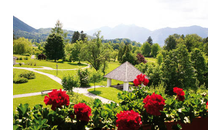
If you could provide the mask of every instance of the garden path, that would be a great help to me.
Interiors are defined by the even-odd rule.
[[[102,97],[96,95],[88,92],[87,89],[95,87],[94,86],[90,86],[92,87],[82,88],[74,88],[73,91],[78,93],[83,94],[86,96],[90,97],[94,99],[96,98],[100,99],[103,103],[106,103],[115,102]],[[51,74],[46,73],[35,70],[36,69],[40,69],[38,68],[33,68],[17,67],[12,67],[18,69],[23,69],[35,72],[41,74],[45,75],[49,77],[55,81],[62,85],[62,80],[59,78]],[[30,96],[41,95],[41,92],[34,92],[36,93],[31,93],[23,94],[13,95],[13,98],[27,97]],[[61,69],[64,70],[76,70],[77,68],[75,69]],[[46,68],[43,69],[46,69],[50,70],[53,68],[49,68],[50,67]],[[89,64],[87,67],[82,68],[82,69],[89,68]],[[51,92],[49,91],[45,92],[43,93],[45,94]],[[95,86],[97,87],[103,87],[101,86]],[[60,68],[59,70],[61,70]]]

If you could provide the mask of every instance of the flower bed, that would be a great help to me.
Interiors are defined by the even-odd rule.
[[[19,129],[32,129],[36,128],[41,129],[60,129],[58,130],[71,129],[84,130],[86,127],[95,130],[101,130],[116,129],[121,130],[158,129],[158,128],[164,130],[179,129],[182,127],[183,130],[198,129],[202,130],[208,128],[208,96],[203,94],[190,93],[182,89],[174,86],[173,91],[176,95],[170,96],[162,94],[158,92],[151,93],[147,93],[147,87],[140,88],[141,84],[147,85],[149,81],[145,79],[145,75],[138,75],[134,82],[137,87],[131,93],[127,92],[119,93],[117,97],[123,101],[118,104],[114,103],[104,104],[98,99],[94,101],[92,106],[88,106],[85,100],[77,104],[73,104],[69,102],[69,98],[65,91],[59,90],[54,90],[45,97],[44,101],[46,105],[52,105],[51,110],[42,107],[42,105],[36,105],[31,111],[27,104],[24,105],[20,104],[17,108],[17,113],[14,113],[13,125]]]

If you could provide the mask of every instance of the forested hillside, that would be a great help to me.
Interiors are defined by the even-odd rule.
[[[17,37],[23,37],[28,39],[32,41],[33,42],[38,42],[36,43],[45,42],[46,40],[46,39],[51,31],[51,28],[44,28],[36,29],[32,27],[20,20],[14,16],[13,17],[13,26],[14,36]],[[67,30],[63,30],[65,34],[66,32],[67,34],[66,40],[67,38],[70,42],[71,41],[73,33],[75,32],[73,31]],[[89,36],[88,36],[89,38],[91,37]]]
[[[164,42],[166,38],[170,35],[174,34],[174,33],[183,35],[192,34],[196,34],[201,37],[204,38],[208,37],[208,28],[204,28],[199,26],[194,26],[184,27],[172,28],[166,27],[168,28],[163,28],[152,31],[148,29],[134,25],[125,25],[121,24],[113,28],[107,27],[101,27],[101,28],[88,31],[84,31],[89,35],[90,35],[99,30],[101,31],[101,35],[104,36],[104,39],[126,38],[137,42],[144,43],[150,35],[153,40],[154,43],[158,43],[161,47],[162,46],[165,44]]]

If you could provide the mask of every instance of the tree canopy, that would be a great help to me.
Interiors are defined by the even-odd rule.
[[[28,41],[28,39],[26,39],[23,37],[16,39],[13,41],[13,53],[18,54],[22,54],[31,52],[31,45],[32,47],[31,42]]]
[[[49,35],[47,39],[47,41],[45,45],[45,53],[47,57],[48,58],[52,60],[56,60],[55,61],[64,57],[64,41],[62,36],[58,34],[53,33]]]
[[[109,46],[102,44],[101,39],[102,41],[102,37],[100,37],[100,31],[96,33],[95,34],[96,38],[89,41],[86,41],[83,46],[82,49],[84,51],[81,51],[80,55],[83,60],[84,58],[84,60],[89,62],[92,66],[93,67],[97,70],[99,70],[101,67],[108,59],[107,58],[111,55],[109,54],[105,54],[111,52],[107,50],[111,49]]]

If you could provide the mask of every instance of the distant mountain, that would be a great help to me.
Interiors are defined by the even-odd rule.
[[[91,35],[99,30],[101,30],[101,35],[105,36],[104,37],[104,39],[109,39],[122,38],[126,38],[130,39],[134,41],[141,42],[146,40],[146,35],[148,36],[151,32],[151,31],[145,28],[136,26],[137,25],[127,25],[121,24],[113,28],[107,27],[103,27],[96,29],[88,31],[84,31],[89,35]]]
[[[134,25],[125,25],[121,24],[113,28],[107,27],[103,27],[96,29],[88,31],[85,32],[90,35],[91,35],[99,30],[101,30],[101,35],[103,35],[105,40],[106,39],[125,38],[132,39],[130,40],[139,42],[144,43],[150,35],[153,40],[153,43],[157,43],[161,45],[162,47],[164,44],[164,40],[170,35],[174,34],[174,33],[187,35],[188,34],[196,34],[202,37],[203,38],[208,37],[208,28],[204,28],[199,26],[181,27],[177,28],[164,28],[153,31],[151,31],[148,29]]]
[[[34,42],[42,42],[46,41],[46,39],[51,32],[51,28],[44,28],[36,29],[30,26],[14,16],[13,17],[13,32],[16,38],[17,37],[24,37],[29,39],[33,41]],[[69,39],[71,41],[73,33],[74,33],[74,31],[70,31],[70,30],[63,29],[64,33],[68,32],[67,33],[67,39]],[[88,38],[91,38],[89,35]]]
[[[183,33],[186,37],[187,34],[196,34],[203,38],[209,37],[208,36],[208,28],[204,28],[199,26],[194,26],[196,25],[188,27],[171,28],[164,28],[153,31],[152,32],[150,35],[152,38],[154,43],[157,43],[163,46],[164,44],[164,40],[170,35],[174,34],[174,33],[182,35]]]
[[[101,35],[104,36],[104,39],[108,40],[108,39],[125,38],[129,39],[130,41],[134,41],[142,43],[146,41],[149,36],[153,39],[153,43],[157,43],[162,46],[164,45],[164,41],[168,36],[173,34],[176,33],[181,35],[184,34],[184,35],[191,34],[196,34],[204,38],[208,37],[208,28],[204,28],[199,26],[181,27],[177,28],[168,28],[170,27],[160,29],[153,31],[151,31],[148,29],[134,25],[127,25],[121,24],[113,28],[106,26],[96,29],[88,31],[83,31],[88,34],[87,35],[89,39],[92,39],[93,34],[99,30],[101,30]],[[46,40],[51,31],[51,28],[44,28],[36,29],[32,27],[20,20],[14,16],[13,17],[13,30],[16,38],[17,37],[24,37],[30,39],[34,42],[38,42],[38,43]],[[72,36],[74,32],[75,31],[65,30],[63,31],[68,33],[67,38],[71,41]]]
[[[32,32],[36,31],[36,29],[30,26],[19,19],[14,16],[13,17],[13,30],[16,31],[20,30],[28,32]]]

